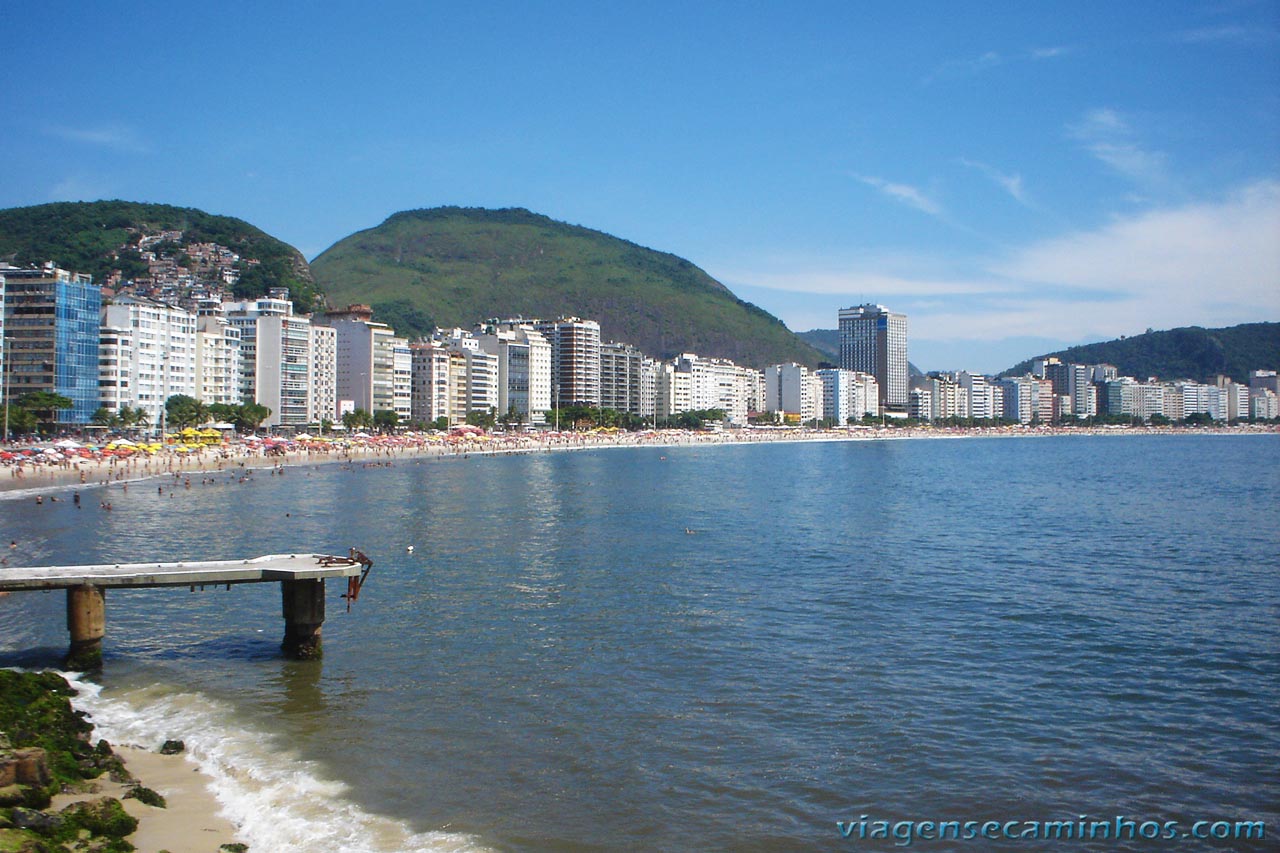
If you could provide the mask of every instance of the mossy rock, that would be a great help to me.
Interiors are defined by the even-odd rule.
[[[165,797],[154,790],[141,785],[136,785],[123,795],[125,799],[135,799],[147,805],[159,808],[167,808]]]
[[[219,853],[247,853],[249,846],[243,843],[235,842],[222,844],[219,848]]]
[[[55,846],[31,832],[24,830],[8,828],[0,828],[0,853],[54,853],[62,848]]]
[[[87,740],[92,728],[84,713],[73,710],[69,699],[76,693],[63,678],[55,673],[22,673],[0,669],[0,727],[14,748],[35,747],[46,749],[50,771],[59,786],[95,777],[101,773],[94,766],[82,767],[80,761],[94,758],[94,750]]]
[[[60,813],[64,818],[63,829],[58,833],[60,838],[74,838],[78,829],[86,830],[92,835],[118,839],[122,839],[137,830],[138,820],[127,813],[119,800],[111,797],[103,797],[98,799],[72,804],[63,809]]]

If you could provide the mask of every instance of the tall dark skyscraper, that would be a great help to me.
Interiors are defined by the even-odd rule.
[[[908,402],[907,331],[906,315],[892,312],[880,305],[868,304],[840,310],[838,316],[840,339],[840,366],[844,369],[864,372],[873,375],[879,384],[880,402],[883,407],[894,410],[905,410]]]

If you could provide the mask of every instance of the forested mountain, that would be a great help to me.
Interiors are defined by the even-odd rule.
[[[369,303],[378,319],[409,335],[427,332],[433,325],[470,327],[489,317],[551,318],[569,314],[601,322],[602,339],[631,343],[652,357],[667,358],[686,351],[757,367],[794,360],[815,367],[825,356],[792,333],[777,318],[743,300],[689,261],[587,228],[559,222],[527,210],[447,207],[396,213],[380,225],[341,240],[314,260],[312,269],[330,304]]]
[[[1211,382],[1218,374],[1230,376],[1236,382],[1247,383],[1250,369],[1280,369],[1280,322],[1263,322],[1213,329],[1192,326],[1163,331],[1154,331],[1110,341],[1073,347],[1039,357],[1055,356],[1064,362],[1091,364],[1105,363],[1115,365],[1120,375],[1143,379],[1154,377],[1167,380],[1188,379],[1200,382]],[[1032,358],[1012,367],[1000,375],[1020,375],[1030,370]]]
[[[0,210],[0,260],[19,266],[38,265],[51,261],[61,268],[91,274],[95,283],[105,283],[117,270],[126,281],[150,272],[138,249],[141,237],[166,232],[183,232],[180,239],[163,243],[181,263],[184,247],[197,243],[217,243],[244,259],[231,294],[242,299],[262,295],[271,287],[287,287],[299,312],[308,312],[319,298],[307,261],[296,249],[238,218],[210,214],[194,208],[114,200],[91,202],[64,202]]]

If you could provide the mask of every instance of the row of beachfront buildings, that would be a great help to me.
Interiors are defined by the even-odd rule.
[[[394,411],[400,423],[463,423],[473,412],[492,414],[524,424],[540,424],[565,406],[588,405],[659,421],[688,411],[723,410],[729,423],[741,425],[762,412],[781,422],[844,424],[871,416],[1048,422],[1107,413],[1180,420],[1199,412],[1217,420],[1276,417],[1276,373],[1257,370],[1248,387],[1223,379],[1216,384],[1144,382],[1117,376],[1115,367],[1040,361],[1028,376],[1000,380],[967,372],[908,376],[905,316],[874,304],[840,310],[840,366],[814,370],[798,364],[772,365],[760,370],[692,352],[657,361],[629,343],[602,341],[599,322],[578,318],[489,320],[472,329],[437,330],[428,338],[410,341],[359,305],[315,315],[299,315],[283,289],[257,299],[230,301],[204,296],[177,303],[121,294],[105,300],[90,278],[49,265],[31,269],[0,266],[0,373],[5,401],[41,389],[62,394],[74,404],[59,415],[67,425],[87,425],[99,410],[142,409],[152,424],[161,424],[165,400],[183,394],[207,404],[259,403],[271,411],[265,427],[301,427],[339,421],[348,411]]]
[[[543,424],[562,407],[586,405],[659,420],[691,411],[724,410],[730,423],[745,424],[750,416],[767,410],[797,421],[824,417],[824,411],[843,422],[881,411],[877,380],[863,372],[832,369],[812,373],[798,365],[777,365],[762,371],[689,352],[661,362],[628,343],[602,341],[599,322],[577,318],[489,320],[473,329],[442,329],[419,341],[401,337],[362,304],[314,315],[299,315],[283,289],[257,299],[230,301],[202,296],[184,305],[128,294],[105,299],[88,277],[49,265],[31,269],[0,266],[3,397],[10,400],[34,391],[53,391],[73,401],[59,416],[66,425],[87,425],[101,409],[112,415],[127,408],[145,411],[149,424],[160,425],[166,399],[185,394],[207,405],[255,402],[271,410],[267,427],[300,427],[340,421],[345,413],[394,411],[400,423],[460,423],[478,411],[526,424]]]

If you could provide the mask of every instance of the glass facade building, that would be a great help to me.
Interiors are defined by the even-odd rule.
[[[39,269],[6,268],[2,272],[5,278],[4,331],[7,356],[4,366],[7,391],[14,399],[33,392],[51,392],[68,398],[73,406],[57,411],[58,424],[87,425],[99,405],[98,375],[101,292],[88,276],[47,266]]]

